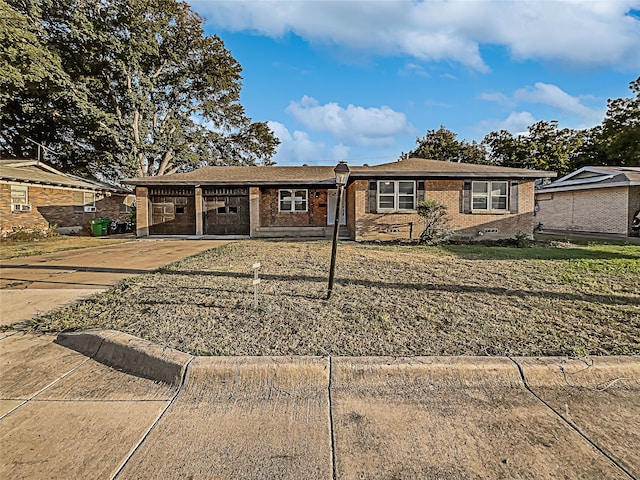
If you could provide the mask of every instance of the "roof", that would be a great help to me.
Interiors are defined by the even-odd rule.
[[[285,185],[335,185],[334,166],[304,166],[208,166],[189,172],[156,177],[144,177],[123,180],[124,184],[143,185],[268,185],[272,184]],[[350,179],[382,178],[391,176],[400,177],[433,178],[431,177],[450,178],[549,178],[557,176],[554,172],[462,163],[458,163],[417,158],[411,158],[374,166],[350,166]]]
[[[608,166],[585,166],[553,182],[543,186],[538,189],[539,192],[550,192],[593,189],[627,186],[636,186],[640,185],[640,167]]]
[[[0,180],[33,184],[67,187],[97,191],[105,191],[127,193],[126,190],[91,179],[87,179],[64,173],[57,170],[37,160],[12,160],[2,159],[0,162]]]

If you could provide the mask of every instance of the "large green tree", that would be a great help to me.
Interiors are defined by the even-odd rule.
[[[599,140],[606,157],[607,165],[640,166],[640,77],[630,83],[630,89],[635,93],[635,97],[613,99],[608,101],[608,107],[606,115],[603,121]]]
[[[456,134],[443,126],[436,130],[429,130],[423,138],[416,138],[417,147],[409,153],[409,156],[421,158],[434,159],[453,162],[470,163],[486,163],[486,153],[484,146],[474,141],[470,144],[464,140],[458,140]]]
[[[87,99],[86,91],[74,85],[70,76],[64,69],[60,56],[46,44],[46,33],[39,21],[39,11],[25,3],[21,12],[16,10],[4,1],[0,0],[0,146],[3,154],[21,157],[34,155],[37,147],[33,142],[48,144],[55,144],[59,139],[69,135],[69,125],[73,125],[73,118],[78,119],[79,112],[77,107]]]
[[[507,131],[491,132],[484,138],[483,142],[488,148],[489,158],[493,164],[509,167],[523,168],[555,171],[562,175],[572,170],[574,159],[583,142],[583,136],[581,132],[569,129],[558,129],[558,121],[539,121],[528,127],[528,134],[513,135]]]
[[[107,177],[162,175],[191,169],[207,164],[270,164],[278,141],[265,123],[251,122],[239,101],[241,88],[241,67],[218,36],[203,34],[203,21],[186,3],[172,0],[8,0],[14,11],[42,31],[42,43],[46,50],[56,56],[76,95],[64,113],[64,121],[58,122],[51,95],[39,102],[48,122],[25,122],[31,118],[26,113],[22,124],[6,122],[15,131],[5,142],[11,155],[20,156],[31,153],[20,149],[17,137],[29,136],[54,148],[61,153],[58,162],[68,170],[100,172]]]

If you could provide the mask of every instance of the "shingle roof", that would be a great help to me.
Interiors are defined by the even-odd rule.
[[[11,181],[56,186],[60,186],[90,190],[108,191],[117,192],[125,192],[124,190],[92,180],[87,180],[60,172],[36,160],[10,160],[2,159],[0,162],[0,179],[6,181]]]
[[[144,177],[124,180],[123,183],[137,185],[153,185],[166,184],[185,185],[204,184],[233,185],[300,184],[334,185],[334,166],[246,166],[207,166],[191,172],[155,177]],[[557,175],[553,172],[451,162],[414,158],[410,158],[394,162],[373,166],[350,166],[350,178],[376,178],[394,176],[425,178],[437,177],[446,178],[492,177],[505,178],[549,178]]]
[[[609,187],[640,185],[640,167],[608,166],[585,166],[553,182],[539,188],[540,192],[544,191],[546,192],[591,189]]]

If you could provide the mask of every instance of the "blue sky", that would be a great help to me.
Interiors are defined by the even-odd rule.
[[[266,121],[282,142],[274,159],[278,165],[329,165],[343,159],[354,165],[390,162],[416,146],[416,138],[442,125],[458,134],[459,139],[480,141],[489,132],[503,128],[517,134],[538,120],[558,120],[561,127],[586,128],[600,123],[606,110],[607,99],[632,96],[628,86],[640,73],[640,0],[492,1],[488,0],[444,1],[374,0],[243,1],[189,0],[191,7],[206,19],[205,32],[219,35],[243,68],[242,104],[253,121]]]

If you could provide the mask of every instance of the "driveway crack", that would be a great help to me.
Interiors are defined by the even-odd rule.
[[[192,356],[188,361],[182,375],[181,381],[174,395],[164,408],[159,414],[154,421],[134,447],[130,451],[111,477],[111,480],[117,479],[125,467],[132,457],[144,442],[169,409],[175,402],[183,390],[186,383],[189,370],[192,362],[196,357]]]
[[[624,474],[633,480],[637,480],[638,479],[623,466],[619,463],[608,453],[594,441],[584,433],[573,423],[536,393],[533,390],[529,385],[521,365],[512,357],[507,357],[515,364],[525,387],[531,394],[552,412],[571,429],[581,436],[588,443],[607,459]]]
[[[332,472],[332,476],[333,480],[337,479],[336,453],[335,450],[335,437],[334,428],[332,400],[332,375],[333,371],[332,364],[332,357],[330,356],[328,357],[329,363],[329,370],[328,393],[329,421],[330,433],[330,446],[331,454]]]

